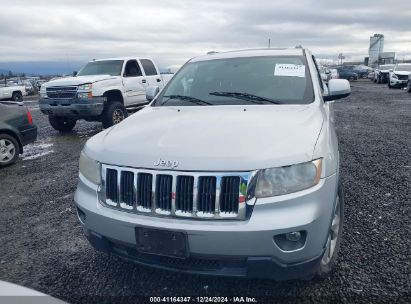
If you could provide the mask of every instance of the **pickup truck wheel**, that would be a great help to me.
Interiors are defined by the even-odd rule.
[[[16,139],[13,137],[7,134],[0,134],[0,167],[4,167],[16,162],[17,159],[20,152],[19,145]]]
[[[331,271],[334,266],[337,259],[340,247],[343,226],[344,212],[344,198],[343,191],[341,183],[338,188],[331,224],[325,250],[316,272],[317,277],[321,278],[325,278]]]
[[[11,97],[12,101],[14,101],[19,102],[23,100],[23,97],[21,93],[19,92],[14,92],[12,95],[12,99]]]
[[[122,103],[118,102],[110,102],[105,108],[102,114],[102,123],[104,128],[108,128],[114,125],[119,123],[123,120],[128,117],[128,114],[126,109]]]
[[[76,124],[76,120],[71,118],[60,116],[55,116],[49,115],[49,121],[51,125],[54,129],[63,133],[72,131],[72,130]]]

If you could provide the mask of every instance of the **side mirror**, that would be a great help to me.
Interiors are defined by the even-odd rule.
[[[323,100],[326,101],[330,101],[339,99],[344,98],[350,95],[351,91],[351,89],[350,85],[348,81],[344,79],[331,79],[328,84],[328,95],[323,96]]]
[[[159,92],[159,87],[157,86],[149,86],[146,90],[146,97],[147,101],[151,102]]]
[[[76,77],[78,72],[77,71],[73,71],[73,77]]]
[[[389,72],[393,72],[393,69],[390,69]]]

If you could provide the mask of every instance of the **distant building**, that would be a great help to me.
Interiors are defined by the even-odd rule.
[[[384,35],[380,34],[374,34],[374,36],[371,36],[370,39],[369,54],[368,65],[371,66],[377,65],[379,62],[380,54],[384,52]]]
[[[374,67],[383,64],[391,64],[395,63],[395,52],[384,52],[384,35],[380,34],[374,34],[374,36],[371,36],[370,39],[369,53],[369,57],[366,57],[364,61],[366,66]]]

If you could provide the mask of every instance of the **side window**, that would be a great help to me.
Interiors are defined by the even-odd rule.
[[[142,65],[146,75],[147,76],[157,75],[157,71],[154,65],[151,60],[145,59],[141,59],[140,61]]]
[[[313,61],[316,67],[317,72],[318,80],[319,81],[322,92],[324,92],[324,90],[323,81],[319,70],[318,65],[316,61],[314,56],[312,56]]]
[[[133,77],[142,76],[142,73],[140,68],[136,60],[129,60],[126,64],[124,73],[124,77]]]

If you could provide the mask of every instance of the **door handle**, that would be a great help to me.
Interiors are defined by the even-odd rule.
[[[157,79],[157,82],[161,82],[161,79]]]
[[[143,78],[142,83],[146,83],[146,80],[144,79]]]

